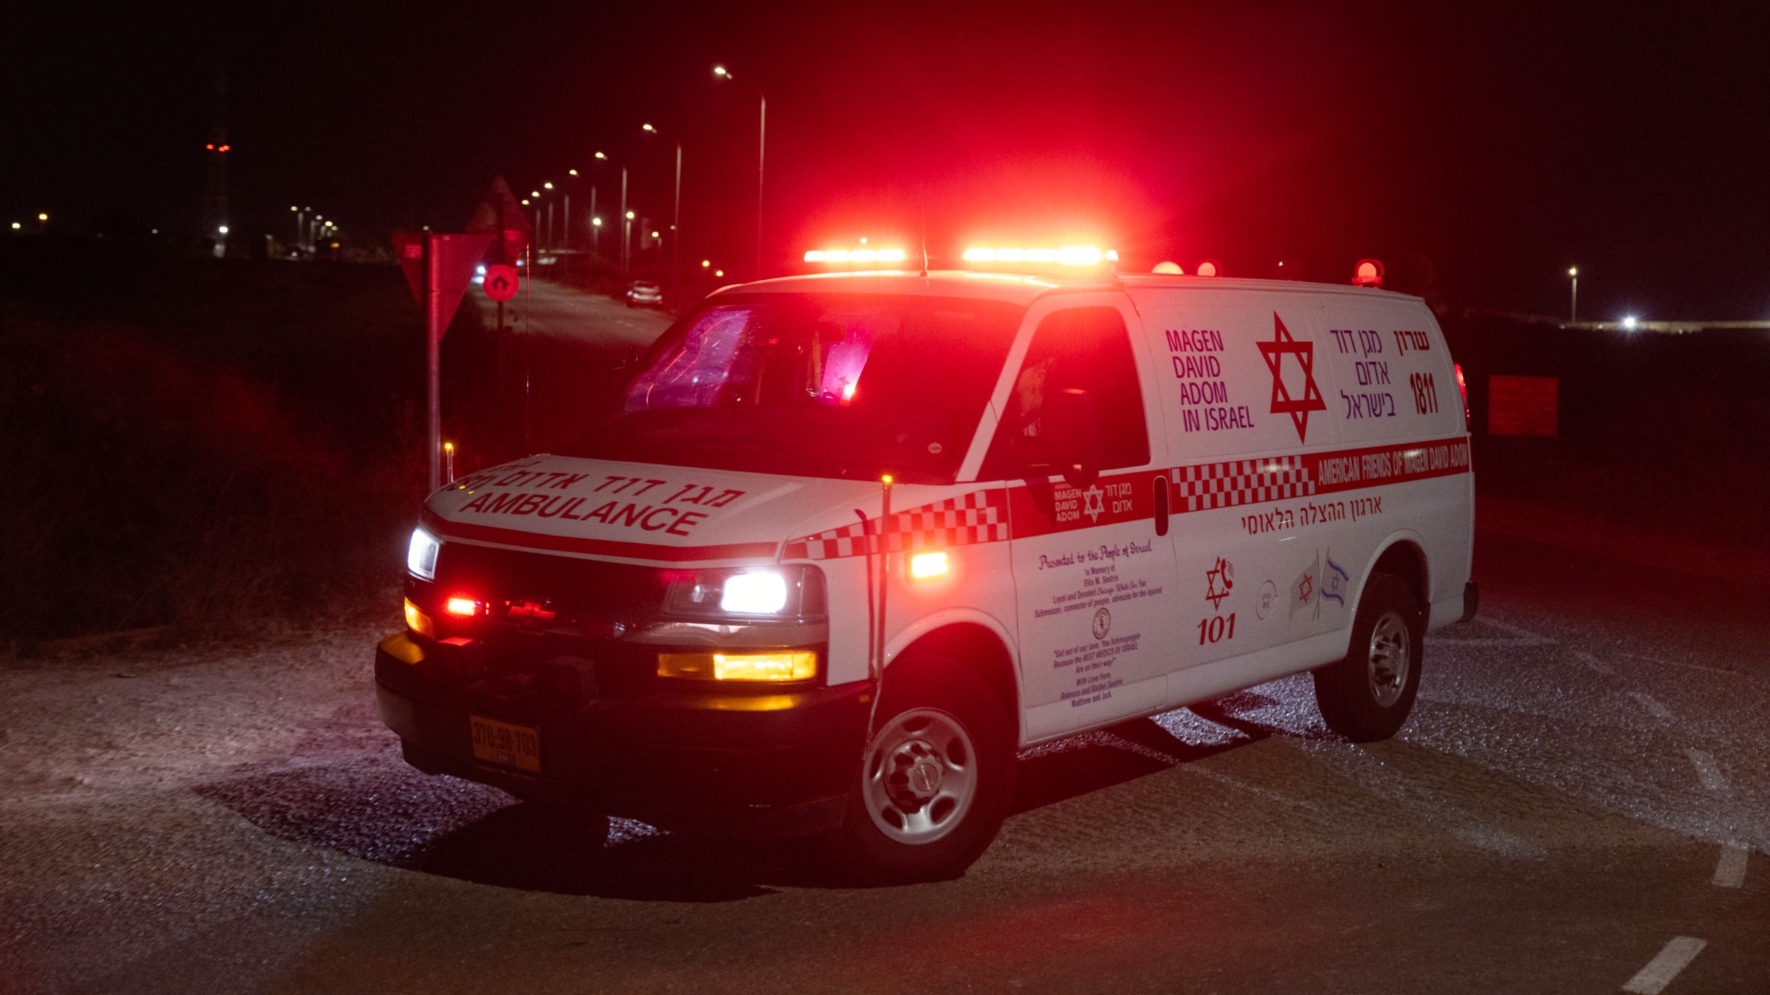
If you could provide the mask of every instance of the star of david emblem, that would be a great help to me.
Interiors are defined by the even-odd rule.
[[[1256,342],[1273,376],[1272,400],[1270,414],[1290,413],[1298,433],[1300,442],[1305,441],[1310,411],[1326,410],[1326,404],[1313,377],[1313,341],[1296,342],[1275,311],[1275,339],[1269,342]],[[1295,355],[1304,374],[1303,396],[1299,398],[1292,397],[1281,376],[1281,359],[1286,354]]]
[[[1229,561],[1218,557],[1213,568],[1207,571],[1207,590],[1206,599],[1212,603],[1214,610],[1218,610],[1223,599],[1227,597],[1233,587],[1233,568]]]
[[[1298,598],[1299,602],[1308,602],[1314,593],[1313,578],[1305,572],[1298,588]]]
[[[1105,512],[1103,500],[1104,492],[1102,488],[1095,486],[1084,492],[1085,501],[1083,511],[1090,516],[1091,520],[1094,524],[1098,524],[1098,517]]]

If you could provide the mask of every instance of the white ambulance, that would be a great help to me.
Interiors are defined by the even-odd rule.
[[[1355,741],[1390,737],[1416,698],[1424,631],[1472,617],[1473,472],[1460,378],[1432,314],[1419,299],[1362,287],[1164,275],[1128,276],[1086,266],[1073,275],[957,271],[820,274],[725,288],[672,326],[593,413],[575,446],[462,478],[427,498],[409,548],[405,630],[380,643],[375,664],[380,710],[414,767],[497,785],[527,800],[680,828],[752,835],[822,834],[863,878],[892,882],[958,875],[988,847],[1010,806],[1017,750],[1310,670],[1326,725]]]

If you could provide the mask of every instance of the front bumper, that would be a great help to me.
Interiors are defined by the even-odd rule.
[[[377,700],[384,723],[400,736],[406,761],[429,774],[445,773],[497,786],[519,797],[634,818],[665,828],[713,831],[740,836],[792,836],[838,827],[849,783],[859,762],[871,691],[869,682],[768,693],[663,688],[615,698],[556,694],[540,683],[524,686],[485,680],[463,683],[448,679],[448,654],[461,651],[401,632],[385,638],[376,649]],[[469,716],[539,729],[541,770],[538,775],[474,758]]]

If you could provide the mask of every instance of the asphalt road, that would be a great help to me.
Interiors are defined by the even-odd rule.
[[[525,282],[517,297],[504,306],[504,333],[491,335],[489,351],[454,363],[485,364],[487,369],[469,370],[453,364],[445,349],[445,372],[466,380],[483,379],[477,401],[458,413],[459,425],[479,428],[487,462],[499,462],[524,453],[567,451],[591,414],[590,399],[600,394],[620,373],[620,366],[659,336],[672,319],[657,309],[627,307],[623,302],[542,280]],[[469,296],[487,329],[497,328],[497,307],[477,292]],[[445,404],[460,397],[445,390]]]
[[[373,630],[353,630],[234,653],[164,650],[51,664],[15,659],[0,674],[0,991],[778,991],[1617,992],[1646,970],[1672,993],[1770,990],[1770,757],[1761,747],[1770,662],[1752,583],[1608,558],[1485,530],[1477,538],[1484,616],[1432,638],[1415,718],[1395,741],[1358,747],[1327,736],[1301,677],[1032,752],[1022,759],[1016,808],[994,848],[960,881],[883,890],[835,887],[795,845],[737,845],[682,838],[617,820],[607,840],[560,831],[496,790],[410,771],[374,715],[368,680]]]

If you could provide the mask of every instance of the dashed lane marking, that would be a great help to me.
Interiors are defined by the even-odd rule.
[[[1739,888],[1743,886],[1748,862],[1749,850],[1744,846],[1737,844],[1729,844],[1723,847],[1713,880],[1715,886],[1730,888]]]
[[[1630,696],[1636,700],[1642,707],[1656,718],[1666,722],[1674,719],[1673,713],[1663,704],[1645,693],[1637,692],[1629,692]]]
[[[1615,669],[1592,654],[1582,651],[1574,651],[1573,655],[1579,658],[1591,669],[1605,676],[1615,676]]]
[[[1688,748],[1687,753],[1696,768],[1704,788],[1713,793],[1726,795],[1729,791],[1729,784],[1716,765],[1713,757],[1706,752],[1693,748]]]
[[[1706,940],[1690,937],[1676,937],[1669,941],[1660,953],[1623,986],[1623,991],[1643,995],[1657,995],[1708,945]]]

